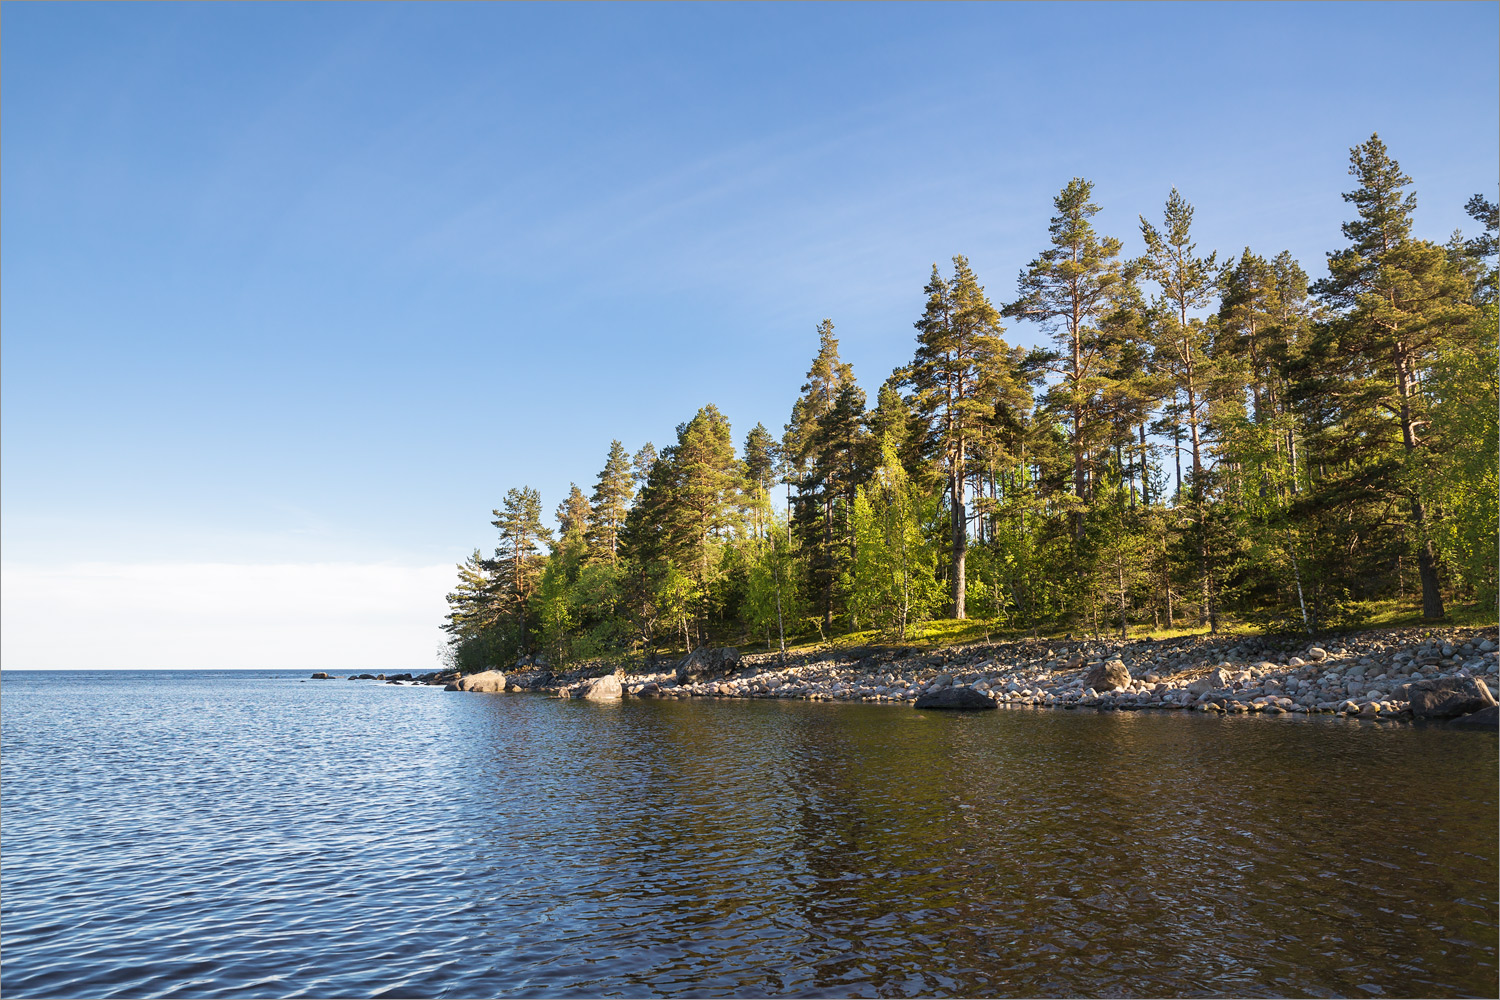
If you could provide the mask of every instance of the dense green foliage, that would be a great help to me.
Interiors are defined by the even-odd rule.
[[[1075,178],[1059,194],[1045,246],[1019,276],[1014,301],[995,306],[964,257],[953,257],[951,276],[933,266],[911,361],[882,383],[872,409],[827,320],[818,326],[818,348],[780,440],[758,423],[737,454],[729,420],[712,404],[702,407],[659,452],[649,442],[633,458],[614,440],[590,498],[575,485],[557,510],[558,538],[543,525],[537,491],[513,488],[495,515],[501,542],[490,559],[477,552],[460,567],[447,624],[458,664],[469,670],[538,651],[556,660],[727,643],[784,648],[788,637],[872,631],[897,640],[925,619],[981,617],[1000,629],[1063,625],[1124,632],[1133,626],[1219,628],[1224,618],[1309,630],[1344,624],[1358,602],[1398,598],[1439,619],[1450,602],[1495,604],[1497,551],[1497,207],[1478,194],[1465,206],[1484,232],[1441,245],[1413,236],[1411,183],[1376,136],[1352,151],[1347,245],[1328,254],[1329,276],[1313,285],[1290,254],[1199,255],[1192,235],[1193,207],[1172,189],[1159,226],[1141,217],[1145,256],[1123,260],[1121,241],[1095,232],[1091,183]],[[1006,345],[1001,316],[1037,321],[1052,333],[1057,349],[1020,350]]]

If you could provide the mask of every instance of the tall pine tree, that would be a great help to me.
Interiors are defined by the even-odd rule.
[[[928,297],[922,318],[916,322],[918,347],[906,373],[918,409],[931,421],[946,475],[950,519],[952,607],[955,619],[965,619],[967,532],[966,468],[971,447],[983,438],[995,418],[997,400],[1015,398],[1018,380],[1014,356],[1000,336],[1003,331],[998,310],[990,303],[965,257],[955,256],[952,282],[944,279],[935,264],[925,291]]]
[[[1329,277],[1317,283],[1315,292],[1343,315],[1326,330],[1338,343],[1324,354],[1344,385],[1341,410],[1357,407],[1366,419],[1374,417],[1399,444],[1399,454],[1390,458],[1405,476],[1398,477],[1394,466],[1383,469],[1380,489],[1393,489],[1406,500],[1418,562],[1425,618],[1443,618],[1444,608],[1428,514],[1418,489],[1423,473],[1427,400],[1420,383],[1438,352],[1472,337],[1472,313],[1467,284],[1442,247],[1410,236],[1417,197],[1405,189],[1411,183],[1376,134],[1350,152],[1350,171],[1358,185],[1342,197],[1355,206],[1357,216],[1341,227],[1350,245],[1328,255]]]
[[[590,541],[595,554],[613,564],[618,561],[619,535],[634,494],[631,461],[620,440],[613,440],[605,466],[600,472],[591,500],[590,529]]]

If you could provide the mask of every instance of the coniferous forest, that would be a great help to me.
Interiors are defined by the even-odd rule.
[[[860,382],[841,356],[833,321],[818,325],[818,347],[780,435],[757,423],[740,441],[716,405],[703,405],[662,448],[610,442],[590,491],[573,485],[549,527],[536,489],[513,487],[494,514],[499,546],[460,565],[446,626],[457,666],[470,671],[539,652],[556,662],[727,644],[766,648],[863,632],[890,641],[911,640],[932,619],[978,619],[997,633],[1065,628],[1103,635],[1158,629],[1224,629],[1238,623],[1291,632],[1359,625],[1375,607],[1399,606],[1436,621],[1459,607],[1495,610],[1497,550],[1497,206],[1478,194],[1465,206],[1479,233],[1435,242],[1413,233],[1414,187],[1376,135],[1352,150],[1343,243],[1327,254],[1328,277],[1314,282],[1288,252],[1252,247],[1223,259],[1196,246],[1191,205],[1174,188],[1159,213],[1139,221],[1145,256],[1126,258],[1119,238],[1096,230],[1092,184],[1074,178],[1056,196],[1050,225],[1012,287],[994,297],[962,255],[929,274],[910,361],[880,382]],[[1052,346],[1025,352],[1005,341],[1005,320],[1039,321]]]

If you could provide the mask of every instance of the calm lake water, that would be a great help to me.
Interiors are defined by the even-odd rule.
[[[1497,973],[1497,742],[1494,735],[1335,720],[1045,711],[947,715],[896,707],[757,701],[577,703],[530,695],[467,695],[362,682],[303,682],[306,673],[5,673],[0,680],[0,972],[6,997],[1118,995],[1496,996]]]

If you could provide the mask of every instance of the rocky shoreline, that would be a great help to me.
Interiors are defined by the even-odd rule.
[[[1200,636],[1158,640],[1024,640],[977,644],[925,651],[895,647],[865,647],[799,655],[783,662],[775,653],[742,655],[733,649],[702,649],[670,665],[654,664],[631,671],[603,662],[555,673],[542,661],[523,660],[507,671],[351,676],[397,684],[431,684],[469,692],[544,691],[566,698],[613,700],[621,698],[764,698],[904,704],[921,709],[1042,708],[1109,711],[1154,710],[1281,715],[1330,714],[1376,720],[1450,720],[1449,725],[1495,728],[1498,631],[1494,628],[1406,628],[1349,633],[1318,642],[1287,636],[1237,638]]]

